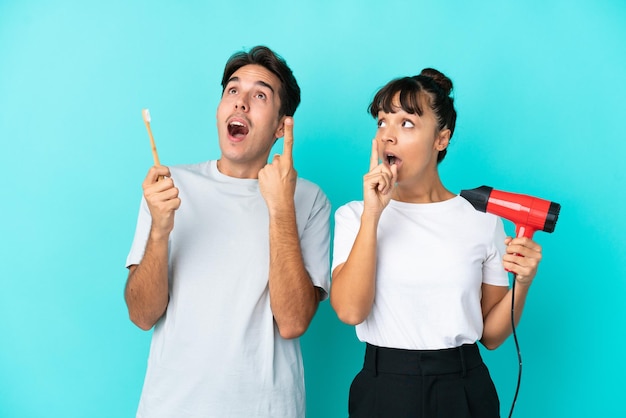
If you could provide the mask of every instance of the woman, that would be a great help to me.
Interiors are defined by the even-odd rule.
[[[419,75],[392,80],[377,93],[369,107],[370,114],[378,120],[378,129],[372,144],[369,172],[363,178],[363,202],[351,202],[338,209],[336,218],[331,295],[331,303],[341,321],[356,326],[357,336],[366,343],[364,367],[351,384],[349,402],[350,417],[499,417],[499,401],[495,388],[476,344],[478,340],[489,349],[496,349],[511,333],[511,296],[506,270],[514,272],[516,281],[515,320],[519,321],[528,290],[535,276],[541,256],[541,247],[530,239],[505,237],[502,221],[496,216],[476,211],[470,203],[446,189],[439,176],[438,165],[443,159],[455,128],[456,114],[451,95],[452,81],[435,69],[424,69]]]

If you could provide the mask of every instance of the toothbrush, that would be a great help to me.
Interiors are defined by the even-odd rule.
[[[146,126],[150,140],[154,162],[155,166],[159,166],[160,164],[155,143],[151,129],[150,123],[151,119],[149,109],[142,109],[142,114],[144,122]]]
[[[152,152],[153,157],[155,166],[160,166],[160,164],[155,143],[151,129],[151,124],[150,126],[151,119],[149,109],[145,108],[147,109],[142,109],[142,115],[150,140]],[[157,177],[157,181],[161,180],[165,177],[160,175]]]

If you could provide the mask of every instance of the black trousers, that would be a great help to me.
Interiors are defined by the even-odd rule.
[[[499,418],[499,399],[491,377],[482,359],[477,345],[473,344],[445,350],[408,350],[378,347],[367,344],[363,369],[352,382],[349,398],[349,418]]]

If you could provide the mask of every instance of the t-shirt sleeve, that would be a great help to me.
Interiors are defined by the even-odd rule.
[[[139,264],[143,257],[151,225],[151,216],[145,198],[142,197],[140,205],[136,228],[134,237],[131,248],[126,260],[126,267]]]
[[[330,273],[329,269],[330,255],[330,220],[331,206],[329,200],[319,188],[318,190],[304,230],[300,238],[301,249],[305,268],[308,272],[314,286],[323,290],[321,300],[327,299],[330,289]]]
[[[506,236],[501,218],[495,217],[494,227],[491,235],[491,239],[488,248],[487,256],[483,264],[483,283],[498,286],[508,286],[509,284],[507,273],[504,269],[502,262],[503,255],[505,254],[505,246],[504,241]]]
[[[335,214],[335,223],[333,247],[333,256],[331,272],[339,265],[345,262],[349,255],[357,235],[360,225],[360,218],[362,210],[362,205],[357,202],[352,202],[339,208]]]

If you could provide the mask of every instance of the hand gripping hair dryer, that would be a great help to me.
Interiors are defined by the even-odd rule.
[[[509,220],[516,225],[516,237],[525,237],[532,238],[535,231],[539,230],[551,233],[555,227],[560,210],[560,204],[531,196],[495,190],[491,187],[483,186],[470,190],[462,190],[460,195],[470,202],[476,210],[493,214]]]

